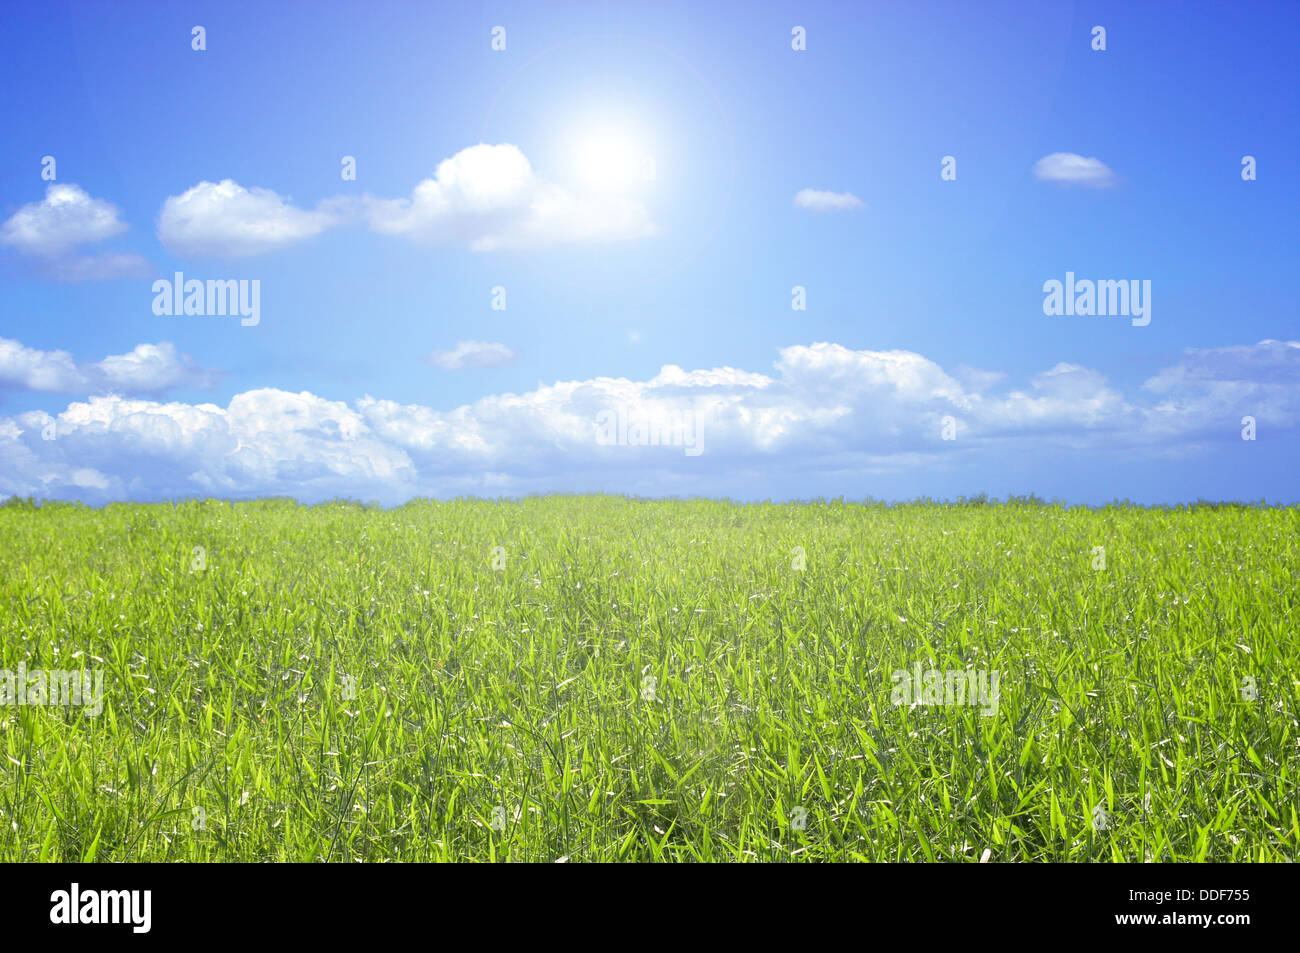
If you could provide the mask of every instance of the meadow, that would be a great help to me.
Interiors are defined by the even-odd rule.
[[[554,495],[510,501],[420,501],[390,510],[344,502],[305,507],[284,499],[83,506],[15,501],[0,507],[0,669],[102,671],[103,712],[68,704],[5,704],[0,711],[0,859],[80,861],[1295,861],[1299,850],[1296,621],[1300,510],[1254,506],[1072,508],[1035,502],[749,504]],[[915,696],[898,701],[898,672],[996,673],[996,704]]]

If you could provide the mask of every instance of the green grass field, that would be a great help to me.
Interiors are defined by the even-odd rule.
[[[0,506],[0,643],[5,671],[91,668],[104,673],[104,710],[35,704],[0,706],[0,860],[130,861],[733,860],[1099,861],[1295,861],[1298,852],[1297,607],[1300,513],[1295,507],[1067,508],[1027,503],[976,505],[745,504],[550,496],[511,502],[420,502],[389,510],[346,504],[300,507],[291,502]],[[892,672],[923,669],[998,672],[996,714],[968,704],[894,704]]]

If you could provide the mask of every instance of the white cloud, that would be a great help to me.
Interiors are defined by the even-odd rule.
[[[77,281],[148,277],[154,269],[142,256],[131,253],[110,252],[90,255],[79,255],[74,252],[78,246],[102,241],[120,234],[129,226],[119,218],[119,209],[110,202],[92,197],[75,184],[50,184],[44,200],[23,206],[0,226],[0,243],[35,262],[37,272],[61,281]]]
[[[1237,419],[1247,412],[1274,429],[1300,426],[1300,342],[1263,342],[1255,346],[1194,350],[1150,379],[1142,391],[1156,400],[1126,397],[1094,370],[1063,362],[1033,377],[1025,387],[997,390],[988,372],[979,372],[975,388],[915,352],[853,350],[830,342],[784,348],[771,375],[727,367],[689,371],[669,364],[648,381],[606,377],[541,385],[528,393],[494,395],[448,410],[363,396],[350,406],[310,394],[266,389],[237,394],[226,408],[105,396],[73,403],[55,419],[37,411],[0,420],[0,493],[107,499],[209,494],[232,496],[288,494],[308,501],[342,495],[396,502],[418,495],[507,494],[583,488],[651,493],[735,493],[764,479],[782,477],[802,487],[829,474],[863,493],[865,475],[894,474],[906,481],[961,460],[1005,465],[1009,452],[1031,460],[1074,448],[1090,459],[1198,452],[1207,439],[1238,440]],[[687,457],[682,447],[606,445],[599,440],[601,414],[642,421],[694,420],[703,454]],[[0,348],[0,368],[27,361],[29,375],[57,385],[77,370],[64,352],[20,352],[16,359]],[[958,422],[958,441],[942,441],[942,420],[949,415]],[[42,441],[41,430],[53,420],[58,439]],[[115,367],[102,370],[130,379],[131,372]]]
[[[805,188],[796,193],[794,200],[795,207],[818,212],[848,211],[863,208],[864,204],[858,197],[848,192],[840,193],[829,191]]]
[[[110,390],[121,393],[138,394],[155,393],[182,387],[208,388],[214,386],[219,376],[215,371],[199,367],[188,355],[178,353],[174,345],[167,341],[155,344],[141,343],[127,354],[108,356],[93,366],[95,375],[101,378]]]
[[[186,257],[233,258],[264,253],[316,235],[338,222],[341,218],[334,203],[322,203],[315,212],[298,209],[269,188],[245,188],[229,178],[217,183],[202,181],[178,196],[170,196],[164,201],[157,225],[158,237],[169,250]]]
[[[277,490],[317,499],[341,495],[359,495],[413,485],[414,472],[404,452],[376,440],[355,410],[306,393],[294,394],[276,390],[257,390],[236,395],[225,409],[209,404],[160,403],[105,395],[72,404],[55,418],[38,411],[17,415],[9,428],[0,420],[0,493],[106,499],[180,494],[249,495]],[[53,422],[54,440],[44,440],[40,434]]]
[[[72,392],[78,389],[83,379],[82,373],[69,353],[63,350],[45,351],[26,347],[16,340],[0,338],[0,386],[9,386],[30,390],[54,392]]]
[[[232,258],[261,254],[315,236],[330,228],[360,220],[377,232],[435,244],[460,244],[476,251],[534,248],[570,243],[623,241],[657,235],[660,231],[642,202],[614,194],[578,195],[538,177],[517,146],[481,144],[464,149],[438,164],[434,177],[418,182],[409,198],[335,197],[324,199],[311,211],[300,209],[270,189],[243,187],[229,178],[217,183],[206,181],[164,201],[158,222],[158,237],[169,250],[187,257]]]
[[[23,253],[44,257],[60,256],[81,244],[101,241],[126,231],[127,225],[119,219],[119,210],[110,202],[93,198],[75,184],[50,184],[44,200],[24,205],[0,227],[0,242]]]
[[[1118,177],[1098,158],[1086,158],[1077,154],[1057,152],[1044,157],[1036,162],[1033,171],[1039,181],[1052,182],[1065,185],[1081,185],[1093,187],[1108,187],[1118,183]]]
[[[0,385],[34,391],[81,394],[104,392],[139,394],[155,394],[178,387],[208,388],[216,384],[218,372],[199,367],[188,355],[179,354],[172,343],[140,344],[127,354],[109,356],[98,362],[78,364],[68,352],[63,350],[47,351],[26,347],[16,340],[0,338]]]
[[[618,195],[579,196],[537,177],[524,153],[517,146],[480,144],[460,151],[439,164],[434,177],[418,183],[409,199],[368,199],[365,204],[369,224],[375,231],[433,243],[463,244],[476,251],[527,248],[578,242],[612,242],[648,237],[660,232],[642,203]]]
[[[429,356],[428,361],[441,369],[450,371],[468,368],[485,368],[501,366],[511,363],[517,358],[516,353],[504,344],[493,342],[482,342],[470,340],[458,341],[456,348],[449,350],[441,349],[433,351]]]

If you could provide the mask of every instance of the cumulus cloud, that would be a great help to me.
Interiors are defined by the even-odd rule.
[[[1266,341],[1254,346],[1193,350],[1149,379],[1139,395],[1125,396],[1095,370],[1062,362],[1029,379],[1025,386],[997,388],[987,372],[975,375],[976,387],[915,352],[854,350],[829,342],[783,348],[770,374],[729,367],[688,370],[669,364],[649,380],[604,377],[542,385],[527,393],[494,395],[448,410],[364,396],[350,405],[314,395],[266,389],[236,395],[226,407],[101,396],[73,404],[56,416],[35,412],[0,419],[0,492],[95,500],[207,494],[238,496],[289,494],[308,501],[344,495],[395,503],[417,495],[524,493],[595,487],[626,492],[736,492],[744,483],[773,475],[839,474],[849,483],[865,474],[918,474],[955,459],[999,461],[1011,450],[1036,458],[1053,447],[1098,454],[1194,453],[1210,430],[1232,440],[1243,412],[1277,428],[1300,426],[1299,343]],[[76,368],[64,353],[46,353],[38,371],[56,382]],[[960,439],[943,441],[945,418],[953,418]],[[41,431],[52,423],[58,439],[41,440]]]
[[[409,199],[367,199],[364,215],[374,231],[432,243],[463,244],[476,251],[528,248],[565,243],[622,241],[652,236],[660,232],[642,203],[618,195],[580,196],[539,178],[518,146],[478,144],[457,153],[439,164],[433,177],[418,183]]]
[[[513,362],[517,356],[515,352],[504,344],[493,342],[482,342],[470,340],[461,340],[454,349],[439,349],[432,352],[427,360],[435,366],[448,371],[469,368],[485,368],[502,366]]]
[[[53,392],[66,392],[78,390],[83,375],[70,353],[62,350],[44,351],[26,347],[16,340],[0,338],[0,384],[29,390]]]
[[[76,184],[50,184],[44,200],[24,205],[0,227],[0,243],[37,262],[40,270],[60,281],[78,281],[130,277],[144,277],[152,273],[152,267],[142,256],[126,253],[105,253],[94,255],[79,255],[74,252],[78,246],[100,242],[125,232],[128,226],[121,220],[119,210],[113,203],[92,197]]]
[[[110,202],[93,198],[75,184],[51,184],[43,201],[24,205],[0,227],[0,242],[26,253],[43,256],[60,255],[81,244],[101,241],[126,231],[127,225],[119,219],[119,210]]]
[[[35,391],[80,394],[107,392],[130,394],[156,394],[179,387],[207,388],[214,386],[220,375],[215,371],[199,367],[188,355],[180,354],[172,343],[138,344],[130,353],[109,356],[95,363],[79,363],[65,350],[46,351],[27,347],[15,340],[0,338],[0,386]]]
[[[1079,185],[1102,188],[1112,186],[1118,182],[1118,177],[1098,158],[1086,158],[1077,154],[1058,152],[1044,157],[1036,162],[1033,170],[1036,178],[1040,181],[1051,182],[1064,185]]]
[[[827,212],[848,211],[863,208],[864,204],[857,196],[847,192],[840,193],[829,191],[806,188],[795,194],[794,201],[795,207],[816,212]]]
[[[642,202],[615,194],[578,195],[539,177],[518,146],[480,144],[464,149],[439,163],[433,177],[418,182],[409,198],[335,196],[319,202],[314,210],[302,210],[269,188],[246,188],[228,178],[218,183],[204,181],[164,202],[158,221],[157,236],[169,250],[186,257],[231,258],[256,255],[296,243],[336,226],[361,222],[376,232],[434,244],[461,244],[475,251],[535,248],[568,243],[624,241],[657,235],[660,231]]]
[[[340,221],[337,202],[322,203],[314,212],[299,209],[272,190],[264,188],[245,188],[229,178],[218,183],[203,181],[177,196],[170,196],[164,201],[157,225],[157,236],[169,250],[186,257],[215,258],[237,258],[268,252],[316,235]]]

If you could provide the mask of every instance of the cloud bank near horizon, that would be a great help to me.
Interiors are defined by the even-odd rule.
[[[225,407],[104,394],[71,403],[57,415],[34,411],[0,418],[0,495],[102,501],[199,496],[291,495],[306,502],[348,496],[394,504],[416,496],[503,495],[600,488],[622,492],[726,494],[746,473],[785,478],[792,486],[810,475],[903,475],[1058,449],[1098,457],[1145,455],[1180,458],[1237,440],[1246,414],[1273,433],[1300,428],[1300,342],[1264,341],[1256,344],[1191,350],[1126,396],[1095,370],[1060,362],[1018,387],[1005,386],[999,373],[964,367],[951,373],[915,352],[854,350],[829,342],[783,348],[770,375],[728,367],[688,371],[671,364],[647,381],[603,377],[543,385],[527,393],[494,395],[448,410],[364,396],[350,403],[269,388],[236,394]],[[60,376],[79,373],[64,352],[50,352],[45,370],[29,372],[27,385],[59,391]],[[675,445],[648,445],[654,432]],[[696,439],[699,453],[683,452]]]

